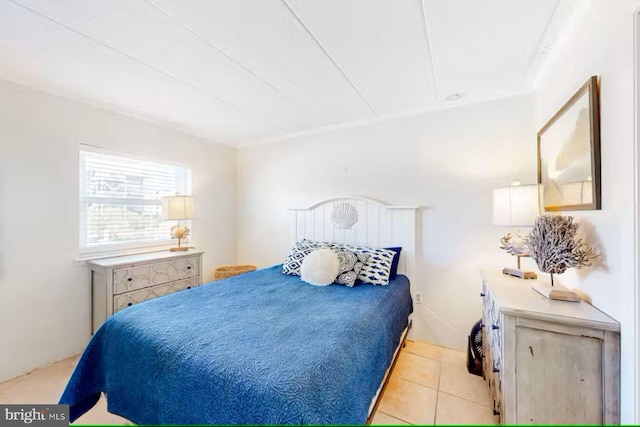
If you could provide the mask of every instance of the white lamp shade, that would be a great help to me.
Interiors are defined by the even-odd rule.
[[[177,220],[192,219],[194,216],[194,204],[192,196],[178,195],[174,196],[162,197],[161,201],[162,203],[162,215],[164,220]]]
[[[522,186],[515,186],[496,189],[493,190],[493,224],[503,226],[533,226],[537,217],[539,216],[539,204],[538,185],[524,185]]]

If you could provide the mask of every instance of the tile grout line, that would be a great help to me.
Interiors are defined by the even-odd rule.
[[[466,401],[472,403],[485,407],[490,408],[492,407],[488,404],[485,404],[475,400],[472,400],[466,397],[455,394],[451,392],[440,390],[440,378],[439,376],[438,392],[442,391],[441,392],[453,397],[455,397]],[[441,363],[440,368],[442,368],[442,363],[446,363],[442,360]],[[448,364],[453,364],[450,362],[445,362]],[[459,351],[457,350],[452,350],[455,351]],[[471,374],[469,373],[469,375],[473,375]]]
[[[428,359],[432,360],[441,361],[442,358],[441,357],[437,359],[432,357],[426,356],[416,353],[414,353],[410,351],[406,351],[407,353],[415,356],[420,357],[424,359]]]
[[[407,420],[395,415],[379,410],[381,411],[378,411],[388,416],[396,419],[406,423],[410,425],[414,425],[413,423]],[[377,410],[376,412],[378,412]]]
[[[410,378],[406,378],[398,374],[398,378],[416,385],[428,388],[432,390],[438,391],[440,376],[441,365],[442,363],[441,359],[436,359],[419,355],[412,353],[408,352],[409,354],[417,356],[423,359],[426,359],[439,362],[438,365],[438,384],[434,387],[424,384],[418,382]]]
[[[436,425],[437,416],[438,410],[438,405],[440,390],[440,385],[442,373],[442,363],[443,363],[442,359],[444,355],[444,352],[441,356],[441,358],[440,362],[438,366],[439,371],[438,372],[438,382],[437,386],[436,395],[435,405],[433,419],[433,424]]]
[[[437,384],[435,387],[426,385],[418,382],[414,380],[398,375],[397,378],[415,385],[419,385],[418,386],[427,388],[431,390],[438,391]]]
[[[438,359],[409,351],[406,352],[408,353],[424,359],[434,360],[439,362],[438,383],[435,389],[436,393],[436,401],[434,413],[434,426],[437,418],[437,413],[439,397],[439,393],[441,392],[450,396],[458,398],[470,403],[475,404],[482,407],[489,408],[489,406],[484,404],[477,401],[471,400],[465,397],[461,396],[451,393],[443,391],[440,388],[441,377],[442,371],[442,364],[451,362],[444,362],[444,348],[440,346],[443,350],[439,359]],[[411,379],[399,376],[399,378],[416,385],[428,388],[433,390],[434,388],[424,384],[419,383]]]
[[[448,353],[446,348],[440,347],[443,350],[439,358],[430,357],[423,354],[419,354],[414,352],[405,350],[410,355],[418,357],[422,360],[439,361],[437,384],[437,388],[419,383],[412,379],[398,376],[398,379],[417,386],[436,391],[433,423],[437,423],[439,406],[439,396],[440,392],[445,393],[448,397],[460,399],[469,404],[473,405],[479,409],[485,411],[491,409],[489,405],[476,400],[472,400],[466,397],[460,396],[454,393],[445,391],[441,389],[442,383],[443,365],[445,362],[447,366],[459,368],[464,366],[464,360],[457,357],[458,354]],[[381,411],[387,415],[402,421],[406,422],[403,418]],[[459,353],[465,353],[458,350],[452,349],[447,349],[452,352]],[[465,372],[466,375],[473,376],[467,372]],[[452,358],[455,360],[450,360]]]
[[[452,397],[454,397],[476,405],[481,406],[485,408],[491,409],[491,405],[486,405],[482,403],[454,394],[453,393],[439,390],[438,391],[448,395]]]

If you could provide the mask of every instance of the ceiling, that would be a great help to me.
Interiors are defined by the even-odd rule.
[[[146,119],[223,144],[242,145],[263,142],[328,127],[454,106],[529,91],[534,73],[554,45],[577,0],[307,0],[0,0],[0,78]]]

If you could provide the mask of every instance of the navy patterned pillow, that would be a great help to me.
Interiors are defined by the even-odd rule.
[[[283,263],[282,274],[289,275],[295,275],[300,276],[301,274],[300,270],[305,257],[315,250],[321,248],[330,247],[330,245],[322,242],[318,242],[310,241],[305,239],[295,244]]]
[[[343,250],[339,249],[334,251],[337,253],[340,264],[339,273],[334,283],[346,285],[348,287],[353,287],[360,273],[370,256],[362,252],[356,252],[348,250]]]
[[[314,250],[327,247],[336,250],[345,250],[369,256],[358,273],[357,280],[365,283],[377,285],[388,285],[390,278],[393,261],[396,252],[392,250],[351,245],[338,243],[318,242],[305,239],[296,243],[283,264],[282,274],[293,275],[300,275],[300,268],[305,257]]]

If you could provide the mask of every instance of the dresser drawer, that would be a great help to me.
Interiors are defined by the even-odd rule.
[[[114,313],[135,304],[158,297],[162,296],[181,290],[198,286],[198,277],[194,277],[165,284],[158,285],[130,292],[120,294],[113,297],[113,307]]]
[[[119,294],[174,281],[198,276],[199,272],[198,263],[198,257],[189,257],[155,263],[146,264],[115,269],[113,271],[113,294]]]
[[[128,306],[150,299],[190,287],[194,287],[202,284],[202,251],[190,250],[186,252],[180,252],[162,251],[105,258],[89,261],[91,272],[92,300],[92,330],[94,334],[108,317]]]

